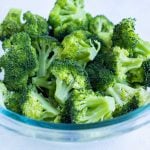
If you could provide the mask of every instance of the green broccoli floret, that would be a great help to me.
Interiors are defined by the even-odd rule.
[[[36,49],[38,57],[39,65],[39,67],[37,75],[39,77],[44,77],[48,74],[50,65],[51,63],[55,58],[58,52],[58,51],[60,48],[59,42],[55,39],[49,36],[38,36],[40,37],[36,37],[34,41],[32,41],[32,44],[35,49]]]
[[[120,106],[118,105],[115,110],[113,114],[113,117],[117,117],[128,113],[129,112],[130,112],[144,105],[146,105],[150,103],[150,93],[142,88],[138,88],[140,89],[128,89],[128,90],[130,93],[131,94],[129,98],[126,94],[126,98],[127,100],[123,106]],[[129,91],[132,90],[132,92]],[[123,97],[122,99],[124,99]]]
[[[25,22],[23,26],[24,32],[28,33],[31,37],[34,36],[48,35],[49,29],[47,21],[42,17],[38,15],[33,14],[29,11],[27,12],[23,15],[23,18]]]
[[[117,107],[114,112],[113,115],[113,117],[117,117],[128,113],[135,110],[135,109],[139,108],[138,104],[139,106],[139,99],[137,99],[134,95],[133,98],[122,107]]]
[[[5,101],[5,104],[6,108],[10,110],[19,114],[22,114],[22,105],[24,102],[26,98],[26,89],[21,89],[23,90],[20,90],[16,92],[11,92],[13,91],[9,92],[8,91],[7,97]]]
[[[84,0],[57,0],[53,9],[50,14],[49,19],[49,23],[52,27],[54,30],[54,36],[61,40],[67,35],[76,30],[85,29],[85,30],[88,29],[88,23],[89,15],[86,14],[84,10]]]
[[[21,10],[17,9],[10,9],[7,15],[2,23],[1,22],[0,29],[0,40],[3,40],[10,37],[12,35],[16,33],[21,31],[22,29],[22,25],[20,17],[21,19]]]
[[[116,104],[117,105],[122,106],[131,100],[134,96],[136,92],[136,89],[133,88],[123,83],[115,83],[114,86],[108,88],[107,90],[107,94],[113,97],[114,97]]]
[[[142,65],[143,59],[141,58],[130,58],[129,56],[129,52],[127,50],[119,48],[120,47],[114,47],[112,53],[109,55],[111,55],[110,59],[105,61],[109,61],[107,63],[107,67],[114,72],[114,73],[120,82],[121,81],[122,81],[126,79],[126,73],[131,70],[134,69],[138,68]]]
[[[87,62],[92,61],[95,57],[99,51],[101,47],[100,41],[99,43],[96,39],[95,40],[89,32],[80,30],[78,31],[76,31],[69,35],[65,37],[63,41],[62,42],[63,49],[61,53],[61,58],[66,58],[74,60],[79,62],[85,66]]]
[[[23,115],[24,115],[32,119],[41,120],[41,121],[54,122],[59,122],[60,119],[59,114],[59,109],[55,108],[51,103],[49,100],[44,97],[43,96],[43,95],[39,93],[33,88],[31,88],[27,93],[26,99],[22,107],[22,111]]]
[[[149,58],[150,56],[150,43],[148,42],[143,41],[135,32],[135,19],[129,18],[125,18],[127,19],[123,19],[120,23],[115,26],[113,36],[113,44],[114,46],[118,46],[125,49],[129,50],[131,56],[141,56],[147,58]]]
[[[72,105],[71,112],[72,122],[78,124],[93,123],[105,120],[112,118],[112,113],[115,109],[115,103],[114,98],[107,96],[104,97],[99,94],[92,92],[94,91],[88,90],[74,90],[72,95],[71,100]]]
[[[105,93],[105,90],[112,86],[113,86],[113,83],[114,85],[116,79],[114,78],[116,78],[112,71],[111,71],[108,69],[100,67],[99,66],[98,64],[90,63],[92,64],[88,64],[86,68],[87,74],[88,72],[88,77],[90,81],[92,87],[94,91],[99,91],[103,93],[104,91]]]
[[[5,108],[5,104],[4,103],[7,97],[7,93],[8,93],[6,86],[1,82],[0,83],[0,107],[1,107]]]
[[[60,104],[64,104],[67,99],[68,99],[70,95],[70,91],[73,89],[77,89],[90,87],[89,86],[89,82],[88,84],[87,76],[83,68],[76,62],[70,60],[64,59],[66,60],[55,60],[52,64],[50,70],[51,74],[56,78],[56,86],[55,97]]]
[[[11,38],[5,41],[4,40],[3,47],[6,52],[0,59],[0,68],[3,68],[5,73],[4,77],[4,81],[3,81],[8,89],[9,90],[15,91],[16,90],[21,89],[27,86],[28,78],[34,75],[37,69],[37,58],[35,49],[31,46],[31,40],[27,33],[22,32],[20,33],[14,34]]]
[[[99,40],[101,40],[105,46],[109,47],[109,49],[112,45],[112,40],[113,30],[114,26],[112,22],[107,19],[109,18],[104,17],[106,16],[100,15],[95,17],[90,21],[90,25],[89,29],[91,33],[92,32],[94,35],[98,36]]]
[[[150,87],[150,59],[147,60],[142,63],[141,67],[136,69],[130,70],[127,74],[127,79],[129,83],[133,84],[137,84],[141,85],[145,87]]]

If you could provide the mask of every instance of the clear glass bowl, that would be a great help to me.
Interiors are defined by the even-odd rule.
[[[68,124],[59,124],[47,123],[33,120],[17,114],[5,109],[0,106],[0,126],[5,128],[7,131],[11,131],[17,134],[25,136],[30,137],[41,139],[49,141],[76,142],[98,140],[124,134],[125,133],[129,132],[149,123],[150,123],[150,104],[120,117],[110,120],[98,123],[82,125]],[[150,41],[150,34],[148,18],[150,17],[150,10],[149,8],[150,4],[149,0],[136,1],[138,0],[103,0],[99,1],[95,0],[90,1],[90,0],[86,0],[86,7],[87,11],[88,11],[94,15],[99,14],[105,14],[111,20],[115,22],[113,23],[119,22],[122,18],[127,17],[134,17],[138,20],[137,23],[137,31],[141,36],[143,38]],[[47,17],[49,12],[53,6],[55,0],[44,0],[46,1],[39,0],[35,4],[34,0],[27,1],[25,0],[18,0],[12,1],[8,0],[2,1],[0,3],[0,21],[2,20],[7,12],[11,8],[20,8],[24,11],[30,10],[34,12],[42,15]]]

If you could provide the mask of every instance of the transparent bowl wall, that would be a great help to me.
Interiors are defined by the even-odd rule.
[[[49,141],[78,142],[85,141],[100,140],[125,133],[138,128],[146,124],[150,123],[150,115],[149,117],[150,109],[150,105],[147,105],[136,110],[123,116],[110,120],[99,123],[84,125],[79,125],[71,124],[73,125],[65,124],[51,124],[32,120],[14,113],[4,108],[0,107],[0,126],[5,128],[7,130],[13,132],[20,135],[41,139]],[[150,41],[150,32],[149,25],[150,27],[150,22],[148,18],[150,18],[150,10],[149,8],[150,4],[149,0],[136,1],[138,0],[121,0],[123,1],[117,0],[86,0],[86,10],[94,15],[101,14],[105,14],[111,20],[115,23],[119,22],[122,18],[129,17],[135,17],[137,20],[137,24],[136,29],[142,38]],[[30,10],[35,13],[39,14],[45,17],[48,17],[49,12],[52,8],[55,1],[53,0],[44,0],[46,1],[39,0],[35,2],[34,0],[27,1],[25,0],[1,0],[0,5],[0,21],[3,19],[7,12],[11,8],[20,8],[24,11]],[[0,50],[0,54],[2,54],[2,50]],[[2,75],[0,75],[0,79],[2,79]]]

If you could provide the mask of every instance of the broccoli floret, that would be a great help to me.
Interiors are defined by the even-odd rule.
[[[16,92],[8,92],[7,97],[5,101],[5,104],[6,108],[10,110],[19,114],[22,114],[22,105],[24,102],[26,98],[26,89],[21,89],[23,90],[20,90]]]
[[[29,11],[27,12],[23,15],[23,18],[25,22],[23,26],[24,31],[30,35],[31,37],[34,36],[48,35],[49,29],[47,21],[42,17],[38,15],[33,14]]]
[[[20,17],[21,19],[21,10],[17,9],[10,9],[7,15],[2,23],[1,22],[0,29],[0,40],[3,40],[10,37],[12,35],[16,33],[21,31],[22,29],[22,25]]]
[[[4,108],[5,108],[5,104],[4,103],[7,97],[7,93],[8,93],[6,86],[1,82],[0,83],[0,106]]]
[[[49,100],[44,97],[43,96],[43,95],[39,93],[33,88],[31,88],[27,93],[26,99],[22,107],[22,111],[23,115],[24,115],[32,119],[40,120],[50,122],[59,122],[60,119],[58,119],[59,117],[59,109],[55,108],[51,103]]]
[[[98,36],[99,40],[101,40],[105,46],[109,47],[109,49],[112,45],[112,40],[113,30],[114,26],[112,22],[107,19],[109,18],[104,17],[106,16],[100,15],[95,17],[90,21],[90,25],[89,29],[94,35]]]
[[[142,63],[141,67],[136,69],[130,70],[127,74],[127,79],[129,83],[133,84],[137,84],[141,85],[145,87],[150,87],[150,59],[147,60]]]
[[[111,55],[110,59],[105,61],[109,61],[107,63],[107,67],[114,72],[114,73],[120,82],[121,81],[122,81],[126,79],[126,73],[131,70],[134,69],[138,68],[142,65],[143,59],[141,58],[130,58],[129,56],[129,52],[127,50],[119,48],[120,47],[114,47],[112,53],[109,55]]]
[[[112,118],[112,113],[115,109],[115,103],[114,98],[107,96],[104,97],[90,90],[74,90],[72,95],[71,100],[72,105],[71,112],[72,122],[78,124],[89,123],[93,123],[105,120]]]
[[[34,75],[37,69],[37,58],[35,49],[31,46],[31,40],[27,33],[22,32],[20,33],[14,34],[11,38],[5,41],[4,40],[3,47],[6,52],[0,59],[0,68],[3,68],[5,73],[4,77],[4,81],[3,81],[8,89],[9,90],[15,91],[16,90],[21,89],[27,86],[28,78]]]
[[[131,94],[129,100],[128,97],[126,97],[128,101],[126,101],[126,103],[122,106],[117,106],[113,114],[113,117],[117,117],[128,113],[129,112],[130,112],[144,105],[146,105],[150,103],[150,93],[142,88],[138,88],[140,89],[134,89],[134,91],[131,89],[134,94]]]
[[[92,64],[88,64],[86,68],[87,74],[88,72],[88,77],[90,81],[92,87],[94,91],[95,91],[105,92],[105,90],[112,86],[113,86],[113,85],[115,82],[115,76],[112,71],[111,71],[108,69],[100,67],[99,66],[98,64],[90,63]]]
[[[117,117],[128,113],[135,110],[135,109],[139,108],[138,104],[139,106],[139,101],[134,95],[133,98],[122,107],[117,107],[114,112],[113,115],[113,117]]]
[[[67,99],[68,99],[70,95],[70,91],[73,89],[77,89],[90,87],[87,79],[87,75],[82,67],[76,62],[70,60],[64,59],[66,60],[55,60],[52,64],[50,70],[51,74],[56,78],[56,86],[55,97],[60,104],[64,104]]]
[[[120,23],[115,26],[113,36],[113,44],[114,46],[118,46],[125,49],[129,50],[131,56],[141,56],[145,58],[149,58],[150,56],[150,43],[148,42],[143,41],[139,36],[139,35],[135,33],[135,19],[129,18],[125,18],[127,19],[123,19]]]
[[[116,105],[121,106],[122,106],[131,100],[134,96],[136,92],[136,89],[133,88],[123,83],[115,83],[114,86],[108,88],[107,90],[107,94],[113,97],[114,97],[116,104]]]
[[[58,52],[58,51],[60,48],[59,42],[55,39],[49,36],[38,36],[40,37],[36,37],[34,41],[32,41],[32,44],[35,49],[36,49],[38,57],[39,65],[39,67],[37,75],[39,77],[44,77],[48,74],[48,70],[52,61],[54,60]]]
[[[54,30],[54,36],[61,40],[67,35],[76,30],[83,29],[87,30],[88,28],[88,23],[89,15],[86,14],[84,10],[84,0],[57,0],[53,9],[50,14],[49,19],[49,23],[52,27]]]
[[[95,57],[99,51],[101,46],[100,42],[98,42],[95,38],[94,40],[92,36],[89,32],[80,30],[78,31],[76,31],[69,35],[65,37],[63,41],[62,42],[63,49],[61,53],[61,58],[66,58],[74,60],[79,62],[85,66],[87,62],[92,61]]]

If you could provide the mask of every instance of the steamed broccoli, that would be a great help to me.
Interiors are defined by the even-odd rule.
[[[114,85],[116,78],[115,80],[116,76],[113,73],[113,72],[108,69],[100,67],[96,64],[93,63],[89,64],[86,68],[87,74],[88,72],[88,77],[90,81],[92,87],[94,91],[101,91],[102,93],[105,92],[106,89],[112,86],[113,86],[113,83]]]
[[[33,88],[30,88],[28,91],[25,102],[24,103],[22,106],[22,111],[23,115],[24,115],[32,119],[40,120],[44,121],[53,122],[59,122],[60,119],[59,114],[59,109],[55,108],[51,103],[49,100],[44,97]]]
[[[61,53],[61,58],[66,58],[77,61],[84,65],[85,66],[87,62],[92,61],[95,57],[99,51],[101,46],[100,42],[99,42],[95,39],[92,36],[89,32],[80,30],[78,31],[76,31],[69,35],[65,37],[63,41],[62,42],[63,49]]]
[[[115,96],[116,98],[118,94],[118,99],[120,95],[120,99],[121,97],[122,101],[125,100],[125,96],[126,97],[126,101],[123,102],[125,103],[121,106],[122,105],[117,105],[115,111],[113,113],[113,117],[117,117],[128,113],[129,112],[133,111],[138,108],[144,105],[146,105],[150,103],[150,93],[142,88],[134,89],[132,88],[131,90],[131,87],[127,87],[127,86],[123,88],[123,85],[117,85],[119,86],[117,87],[122,86],[120,90],[119,88],[119,92],[116,88],[113,89],[116,89],[116,96]]]
[[[114,97],[116,104],[117,105],[122,106],[132,99],[134,96],[136,92],[136,89],[133,88],[123,83],[115,83],[113,86],[108,88],[107,90],[107,94],[108,94],[113,97]]]
[[[104,97],[99,94],[97,94],[90,90],[74,90],[72,95],[71,97],[71,101],[72,105],[71,112],[72,122],[78,124],[92,123],[96,122],[101,121],[112,118],[112,113],[115,109],[115,103],[114,98],[107,96]]]
[[[138,68],[142,65],[143,59],[141,58],[130,58],[129,56],[129,52],[127,50],[123,49],[122,49],[119,47],[114,47],[112,53],[109,55],[111,55],[110,60],[105,60],[109,62],[107,62],[107,67],[111,70],[113,71],[116,76],[116,78],[120,81],[122,81],[126,79],[126,73],[131,70],[134,69]]]
[[[139,84],[145,87],[149,87],[150,85],[150,59],[149,59],[145,61],[144,61],[141,66],[141,67],[136,69],[130,70],[127,74],[127,79],[129,83],[134,84]]]
[[[56,78],[56,86],[55,97],[58,101],[60,104],[64,104],[67,99],[68,99],[70,95],[70,91],[73,89],[88,88],[89,86],[89,85],[86,74],[83,68],[76,62],[70,60],[64,59],[66,60],[55,60],[52,64],[50,70],[51,74]]]
[[[54,31],[54,36],[61,40],[67,35],[76,30],[85,29],[85,30],[88,29],[88,21],[89,15],[86,14],[84,10],[84,0],[57,0],[53,9],[50,14],[49,19],[49,23],[52,27]]]
[[[0,40],[3,40],[10,37],[12,35],[22,30],[22,25],[20,17],[21,17],[21,10],[19,9],[10,9],[7,15],[4,20],[0,25]]]
[[[12,91],[7,93],[7,97],[5,101],[5,104],[6,108],[10,110],[19,114],[22,114],[22,105],[24,102],[26,98],[26,89],[23,89],[16,92],[14,92]]]
[[[24,32],[28,33],[31,37],[34,36],[48,35],[49,29],[47,21],[42,17],[38,15],[33,14],[29,11],[27,12],[23,15],[23,18],[25,22],[23,26]]]
[[[22,32],[20,33],[14,34],[11,38],[5,41],[4,40],[3,47],[6,52],[0,59],[0,68],[3,68],[5,72],[4,81],[3,81],[8,89],[13,91],[16,90],[21,89],[27,86],[28,79],[29,77],[34,75],[37,69],[37,59],[35,49],[31,46],[31,42],[30,38],[27,33]]]
[[[108,47],[110,48],[112,45],[112,40],[113,30],[114,26],[112,22],[107,19],[109,18],[106,18],[106,17],[102,15],[99,15],[95,17],[90,21],[90,25],[89,30],[94,34],[97,36],[98,36],[99,40],[101,40],[103,43],[104,44]]]
[[[125,18],[127,19],[123,19],[120,23],[115,26],[113,36],[113,44],[114,46],[118,46],[122,48],[129,50],[131,56],[141,56],[145,58],[149,58],[150,56],[150,43],[148,42],[143,41],[135,32],[135,19],[129,18]]]

